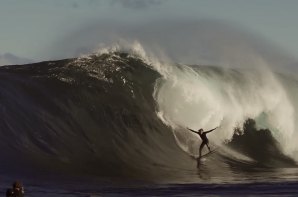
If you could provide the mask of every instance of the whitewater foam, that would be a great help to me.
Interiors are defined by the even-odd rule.
[[[130,57],[140,59],[146,64],[161,74],[162,77],[156,81],[153,96],[158,106],[157,115],[165,124],[171,127],[178,144],[183,150],[188,151],[192,147],[197,145],[198,141],[193,142],[195,136],[184,129],[179,129],[188,127],[195,129],[203,128],[207,130],[219,126],[221,127],[217,131],[210,133],[210,139],[215,145],[220,145],[232,139],[235,128],[242,128],[244,123],[249,117],[256,121],[258,128],[267,128],[271,130],[274,136],[279,142],[284,153],[298,159],[295,128],[295,109],[286,90],[281,83],[278,75],[271,71],[266,60],[253,54],[253,69],[245,68],[224,68],[209,66],[192,66],[172,63],[162,50],[156,51],[144,47],[140,42],[136,41],[131,42],[124,40],[120,40],[117,44],[107,46],[102,43],[100,49],[93,54],[99,56],[106,54],[114,54],[118,51],[124,51],[128,53]],[[75,61],[80,61],[88,59],[88,57],[83,56]],[[188,140],[180,140],[182,135]]]
[[[257,125],[262,128],[267,128],[273,131],[273,134],[280,143],[286,154],[292,155],[296,148],[294,144],[296,143],[293,137],[295,125],[294,122],[294,109],[283,87],[273,73],[269,71],[261,73],[256,70],[235,70],[221,69],[217,70],[211,67],[193,67],[185,66],[182,68],[175,68],[169,77],[156,85],[154,96],[159,106],[159,116],[163,115],[162,119],[175,128],[178,125],[195,129],[203,128],[210,129],[220,125],[220,130],[210,134],[212,141],[219,143],[232,138],[235,128],[242,128],[243,123],[249,118],[257,120]]]
[[[180,64],[179,65],[172,63],[163,52],[156,54],[151,50],[143,47],[140,42],[136,41],[131,43],[123,40],[122,41],[110,47],[102,48],[96,52],[100,55],[117,51],[127,51],[132,57],[139,58],[153,69],[159,72],[162,77],[156,81],[155,88],[153,95],[158,105],[157,116],[167,125],[173,128],[174,135],[180,147],[184,150],[189,149],[195,136],[184,129],[176,129],[183,127],[189,127],[193,129],[203,128],[207,130],[219,126],[221,127],[216,131],[210,134],[210,138],[214,144],[219,145],[228,140],[231,140],[234,133],[235,128],[242,128],[245,121],[249,118],[255,119],[257,124],[258,128],[268,128],[273,132],[273,136],[277,139],[281,146],[284,153],[298,159],[297,148],[295,140],[295,110],[286,90],[281,83],[279,77],[275,73],[270,70],[270,66],[265,60],[260,57],[254,56],[254,64],[253,69],[245,68],[224,68],[209,66],[191,66]],[[176,136],[183,136],[189,140],[181,140]]]

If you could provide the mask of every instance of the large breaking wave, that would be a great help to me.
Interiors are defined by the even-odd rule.
[[[3,160],[2,169],[17,169],[21,166],[29,170],[43,170],[81,174],[133,177],[140,179],[168,179],[190,180],[196,169],[196,163],[188,156],[198,154],[199,139],[184,128],[189,127],[195,129],[201,128],[210,129],[216,126],[221,127],[209,135],[213,147],[220,147],[201,172],[230,176],[233,170],[240,166],[284,167],[295,166],[295,161],[298,157],[297,151],[296,112],[297,108],[295,91],[298,87],[295,79],[271,72],[267,69],[243,69],[222,68],[218,66],[204,66],[161,63],[146,55],[139,47],[138,50],[122,52],[120,50],[106,51],[76,59],[54,61],[18,66],[0,67],[0,111],[1,115],[0,126],[1,137],[0,150]]]

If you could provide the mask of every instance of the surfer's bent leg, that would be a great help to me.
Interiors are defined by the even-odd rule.
[[[210,153],[211,151],[211,150],[209,146],[209,143],[206,143],[206,145],[209,150]]]
[[[202,150],[205,144],[205,142],[202,142],[200,146],[199,153],[199,158],[201,158],[201,157],[202,153],[201,155],[202,151]]]

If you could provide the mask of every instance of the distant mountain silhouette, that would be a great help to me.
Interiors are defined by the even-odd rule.
[[[33,60],[25,58],[19,57],[13,54],[9,53],[3,53],[5,54],[0,54],[0,66],[7,65],[25,64],[31,63],[34,62]]]

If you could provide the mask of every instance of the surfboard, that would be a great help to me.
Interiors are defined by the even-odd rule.
[[[207,153],[201,156],[201,158],[208,156],[210,154],[216,153],[215,152],[217,148],[216,148]],[[197,159],[198,159],[198,158],[197,157]]]
[[[205,154],[202,155],[200,159],[198,159],[200,158],[193,155],[191,155],[191,159],[192,158],[196,160],[199,160],[205,157],[206,157],[211,154],[215,153],[218,147],[216,148],[215,148],[209,152]]]

